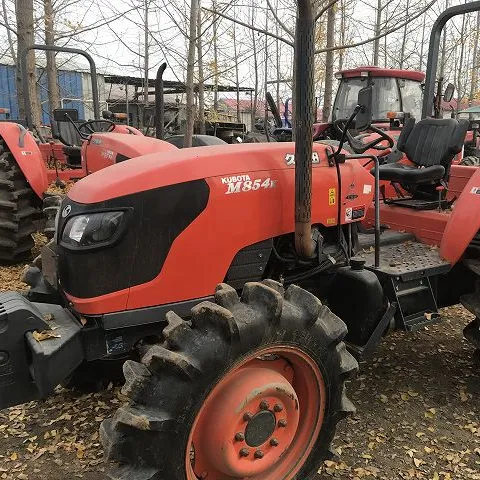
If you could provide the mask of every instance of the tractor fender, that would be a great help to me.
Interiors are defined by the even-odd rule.
[[[0,124],[0,136],[4,141],[13,155],[19,167],[24,175],[30,186],[38,197],[42,198],[44,193],[48,187],[47,168],[40,150],[32,134],[21,125],[16,123],[5,122]]]
[[[457,263],[464,253],[470,243],[480,229],[480,168],[477,168],[455,203],[452,212],[445,229],[440,246],[440,252],[441,256],[452,264]]]

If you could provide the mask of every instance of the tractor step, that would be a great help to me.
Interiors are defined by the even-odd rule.
[[[375,268],[375,254],[374,250],[360,253],[359,256],[365,259],[365,267],[374,271],[378,274],[395,277],[399,277],[404,281],[438,275],[449,271],[451,267],[449,263],[441,258],[439,252],[438,248],[414,241],[408,241],[403,243],[381,247],[380,256],[380,264],[378,268]]]
[[[380,265],[376,269],[374,261],[375,251],[369,251],[359,255],[366,260],[366,267],[377,274],[383,286],[389,301],[397,305],[397,309],[395,317],[396,327],[407,331],[415,331],[431,324],[438,323],[440,319],[435,295],[432,288],[430,278],[448,272],[451,268],[450,264],[440,257],[438,249],[418,242],[409,241],[399,244],[382,247],[380,253]]]

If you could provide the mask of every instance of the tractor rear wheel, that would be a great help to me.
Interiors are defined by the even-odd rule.
[[[15,263],[27,259],[34,244],[32,233],[36,231],[33,221],[38,214],[38,210],[34,207],[35,194],[4,141],[0,137],[0,262],[9,263]]]
[[[477,167],[480,166],[480,157],[474,156],[466,156],[468,157],[464,157],[459,163],[459,165],[466,166],[473,166]]]
[[[345,393],[345,382],[358,367],[357,362],[346,350],[342,340],[346,333],[346,325],[314,296],[301,288],[292,285],[285,292],[280,284],[267,280],[262,283],[246,283],[240,300],[234,289],[224,284],[218,285],[215,296],[216,303],[204,302],[193,308],[191,321],[185,321],[170,311],[167,315],[167,325],[163,332],[165,341],[145,348],[141,363],[127,361],[124,366],[126,383],[122,391],[132,402],[119,409],[112,419],[104,421],[101,428],[101,437],[107,458],[123,464],[109,476],[117,480],[227,480],[308,480],[314,477],[320,464],[330,456],[329,449],[338,422],[355,410]]]

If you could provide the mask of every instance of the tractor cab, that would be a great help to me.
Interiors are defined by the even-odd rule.
[[[368,66],[338,72],[335,77],[340,80],[332,112],[332,121],[348,117],[355,107],[359,91],[363,88],[371,85],[373,89],[372,120],[373,124],[379,124],[393,130],[399,130],[408,118],[421,119],[422,93],[422,86],[425,76],[422,72],[396,69],[384,69]]]

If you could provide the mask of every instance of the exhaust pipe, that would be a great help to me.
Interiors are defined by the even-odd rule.
[[[158,69],[155,82],[155,122],[156,138],[163,140],[165,136],[164,129],[164,91],[163,74],[167,67],[167,63],[162,63]]]
[[[311,233],[311,205],[312,183],[313,116],[314,84],[314,52],[315,24],[312,0],[297,0],[297,12],[295,42],[295,100],[296,98],[294,125],[295,141],[295,248],[298,255],[303,258],[308,258],[312,256],[315,248]]]

